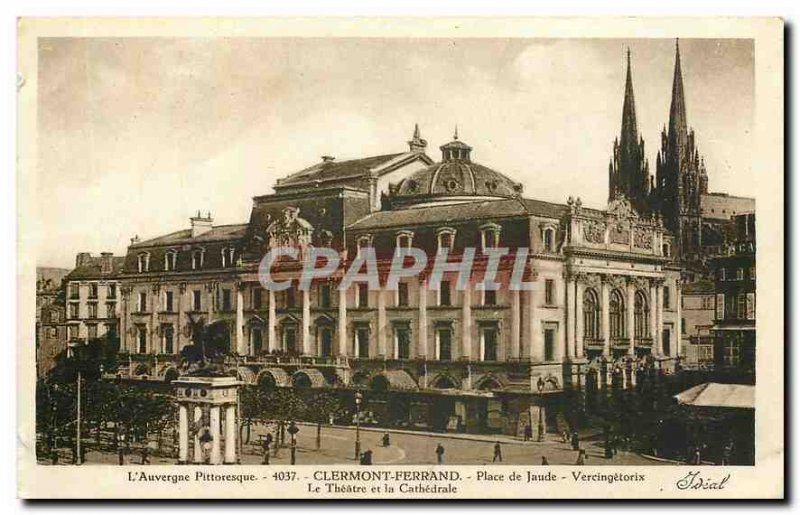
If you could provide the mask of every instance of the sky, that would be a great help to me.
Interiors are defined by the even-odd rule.
[[[404,39],[227,38],[207,39],[123,38],[48,38],[39,40],[38,84],[37,231],[40,266],[73,267],[76,253],[110,251],[123,255],[134,234],[145,239],[189,227],[189,218],[199,210],[212,212],[216,224],[247,222],[253,196],[270,193],[276,179],[319,161],[322,155],[334,155],[338,160],[405,151],[416,122],[428,144],[428,155],[439,161],[439,146],[450,140],[457,124],[460,139],[473,147],[472,159],[523,183],[525,197],[564,203],[568,196],[581,197],[585,205],[601,208],[606,206],[609,162],[614,138],[619,136],[625,77],[625,51],[630,47],[637,116],[652,174],[662,129],[668,120],[676,42],[671,39]],[[685,39],[680,44],[688,120],[707,166],[710,190],[748,196],[753,167],[754,61],[752,40]]]

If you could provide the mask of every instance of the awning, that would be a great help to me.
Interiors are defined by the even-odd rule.
[[[377,378],[381,377],[385,378],[391,389],[404,390],[417,390],[418,386],[415,380],[404,370],[386,370],[376,375],[373,379],[374,382]]]
[[[291,384],[289,376],[286,371],[280,368],[268,368],[261,370],[258,374],[258,381],[260,384],[261,379],[264,375],[268,375],[272,377],[275,383],[275,386],[281,387],[290,386]]]
[[[704,383],[673,396],[679,404],[697,407],[724,408],[755,409],[755,386],[750,385],[711,383]]]
[[[315,369],[300,369],[295,372],[292,376],[292,383],[294,386],[299,377],[305,376],[309,378],[311,388],[321,388],[329,386],[327,381],[324,376],[319,370]]]
[[[718,326],[716,325],[711,328],[711,331],[755,331],[755,325],[734,325]]]

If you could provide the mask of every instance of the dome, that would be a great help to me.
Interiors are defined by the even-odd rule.
[[[523,186],[504,175],[485,166],[471,161],[471,147],[457,139],[457,133],[454,140],[440,147],[443,160],[418,171],[401,181],[394,190],[391,199],[393,204],[406,204],[423,202],[454,201],[473,201],[477,198],[514,198],[521,194]]]

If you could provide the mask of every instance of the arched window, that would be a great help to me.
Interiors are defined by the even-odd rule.
[[[480,227],[481,237],[482,249],[497,248],[500,244],[500,235],[501,227],[498,225],[491,222]]]
[[[547,228],[543,230],[543,247],[545,252],[554,252],[555,244],[555,230],[552,228]]]
[[[671,257],[671,247],[669,243],[664,243],[662,246],[662,253],[664,257]]]
[[[650,317],[649,306],[647,298],[644,292],[640,290],[636,292],[634,307],[634,337],[637,339],[650,337],[649,319]]]
[[[235,251],[235,247],[223,247],[221,250],[221,261],[222,267],[226,267],[231,266],[234,264]]]
[[[204,259],[205,249],[196,249],[192,251],[192,269],[195,270],[202,268],[204,263]]]
[[[438,252],[449,252],[452,250],[455,237],[455,230],[451,228],[440,228],[437,232]]]
[[[372,247],[372,235],[363,235],[358,237],[356,246],[357,256],[361,256],[361,249],[368,248]]]
[[[584,334],[584,339],[592,339],[596,340],[600,338],[600,310],[597,293],[591,287],[585,290],[583,297]]]
[[[610,325],[610,335],[612,339],[621,339],[625,337],[625,305],[622,293],[618,290],[613,290],[610,295],[609,305]]]
[[[396,248],[406,249],[411,247],[413,239],[413,232],[407,231],[401,231],[396,234]]]

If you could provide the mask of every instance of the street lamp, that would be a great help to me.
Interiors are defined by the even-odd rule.
[[[296,425],[292,419],[289,424],[287,430],[290,434],[291,440],[291,455],[290,464],[295,466],[296,460],[296,435],[299,431],[299,429]]]
[[[355,458],[357,461],[360,457],[360,408],[363,396],[360,392],[356,392],[355,396],[356,416],[356,427],[355,450]]]
[[[543,399],[542,395],[545,384],[544,380],[540,377],[537,383],[537,386],[540,399],[540,404],[538,412],[537,441],[542,443],[544,440],[544,432],[543,409]]]

